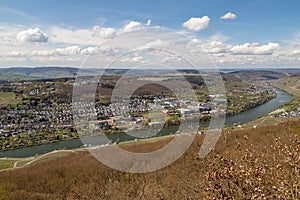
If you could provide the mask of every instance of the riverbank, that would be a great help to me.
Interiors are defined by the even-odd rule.
[[[65,149],[51,151],[47,153],[28,157],[20,158],[14,158],[10,157],[0,158],[0,171],[17,169],[42,162],[47,161],[58,159],[70,155],[71,153],[75,153],[88,151],[88,148],[83,147],[74,149],[67,150],[63,150]],[[279,118],[274,119],[272,118],[263,117],[248,123],[227,127],[223,129],[222,134],[227,133],[231,131],[241,131],[246,130],[244,131],[254,130],[258,128],[265,127],[273,126],[275,127],[283,123],[287,123],[292,120],[293,121],[300,121],[300,117],[294,118],[293,119]],[[134,147],[142,145],[146,145],[158,143],[162,140],[164,144],[173,139],[174,135],[167,135],[163,136],[137,140],[125,141],[118,144],[113,144],[125,149],[130,149],[134,151]]]
[[[247,111],[231,117],[228,117],[225,122],[225,126],[230,126],[237,123],[246,123],[254,120],[258,117],[262,116],[276,109],[290,101],[292,98],[292,96],[285,92],[278,90],[274,88],[275,92],[277,93],[277,97],[268,102],[264,104]],[[67,141],[62,141],[55,143],[47,144],[35,146],[19,149],[12,151],[8,151],[0,152],[0,157],[20,157],[18,158],[33,156],[37,154],[45,154],[45,153],[60,149],[75,149],[83,146],[81,139],[75,139]],[[125,134],[112,134],[107,136],[111,143],[118,142],[130,141],[135,140],[135,137]],[[165,135],[169,135],[177,131],[176,127],[168,127],[162,132],[157,136],[160,137]],[[86,145],[95,143],[95,138],[91,138],[90,140],[84,142]],[[210,126],[208,123],[200,123],[200,127],[203,128]],[[107,139],[102,137],[98,139],[103,140],[105,145],[107,143]]]
[[[274,125],[270,125],[240,129],[224,129],[215,147],[205,158],[199,159],[198,153],[205,135],[197,135],[189,149],[176,161],[169,166],[152,173],[140,174],[132,174],[117,171],[106,166],[94,159],[92,155],[85,151],[70,154],[61,158],[45,162],[38,162],[18,170],[0,172],[0,198],[15,199],[20,196],[26,199],[100,199],[126,199],[139,198],[141,193],[145,199],[152,199],[156,193],[159,198],[184,199],[188,197],[194,199],[206,199],[210,198],[221,199],[225,198],[246,199],[253,197],[261,198],[296,199],[295,197],[300,195],[299,189],[300,184],[299,169],[299,142],[300,130],[299,121],[291,120]],[[169,137],[157,139],[147,143],[141,142],[125,145],[120,144],[126,151],[141,152],[150,152],[157,147],[164,146],[168,143]],[[173,191],[184,191],[177,193]]]

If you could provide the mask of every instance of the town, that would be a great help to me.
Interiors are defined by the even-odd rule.
[[[195,86],[195,90],[198,98],[198,102],[178,100],[168,91],[157,89],[155,94],[141,95],[134,95],[128,102],[114,103],[109,102],[112,89],[117,79],[109,77],[99,82],[99,91],[105,91],[105,94],[97,95],[95,101],[90,104],[83,101],[76,102],[72,102],[72,89],[74,85],[74,79],[63,78],[59,79],[47,80],[21,81],[1,84],[1,94],[4,100],[1,104],[0,117],[0,131],[1,149],[2,151],[64,140],[68,140],[78,138],[77,130],[89,130],[91,121],[95,124],[93,126],[94,131],[100,130],[106,134],[121,133],[127,130],[160,125],[167,126],[178,125],[183,120],[187,120],[192,117],[198,117],[200,121],[206,121],[210,119],[212,113],[227,113],[227,116],[233,115],[261,104],[275,97],[273,92],[260,86],[250,85],[245,83],[229,81],[225,82],[227,93],[227,110],[225,105],[217,105],[212,103],[213,96],[209,95],[204,86],[200,84]],[[150,113],[157,110],[164,119],[159,120]],[[74,123],[74,118],[86,119],[87,123]]]

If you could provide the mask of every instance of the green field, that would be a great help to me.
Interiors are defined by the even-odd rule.
[[[12,92],[0,92],[0,106],[15,105],[19,103],[21,103],[21,99],[16,98],[16,95]]]
[[[13,160],[0,159],[0,170],[9,169],[7,168],[12,168],[14,164],[15,161]]]

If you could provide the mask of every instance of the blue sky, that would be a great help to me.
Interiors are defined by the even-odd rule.
[[[209,46],[208,53],[218,54],[215,58],[221,67],[238,67],[242,66],[259,67],[267,66],[278,67],[288,65],[292,67],[298,67],[300,51],[300,16],[299,11],[300,1],[258,0],[247,1],[243,0],[222,0],[210,1],[204,0],[184,1],[180,0],[172,1],[167,0],[153,1],[73,1],[69,0],[63,1],[53,0],[49,1],[25,0],[21,1],[11,0],[1,0],[0,5],[0,59],[0,67],[30,65],[36,66],[43,65],[78,65],[78,62],[59,63],[59,53],[56,53],[56,62],[48,58],[54,55],[53,51],[58,48],[79,47],[74,54],[78,54],[86,48],[91,47],[97,48],[98,37],[95,44],[88,44],[83,37],[88,37],[89,31],[97,29],[101,34],[105,31],[120,32],[131,22],[137,22],[136,27],[146,26],[147,21],[151,19],[151,26],[163,27],[186,33],[204,42],[205,46]],[[46,54],[45,51],[52,51],[51,56],[48,55],[35,60],[34,55],[27,53],[31,51],[40,52],[35,54]],[[40,41],[27,39],[32,34],[38,34],[47,36]],[[228,12],[236,16],[229,19],[219,19]],[[251,60],[257,60],[257,56],[266,62],[251,63]],[[239,59],[244,59],[249,57],[249,63],[238,62]],[[82,38],[77,41],[71,41],[72,37]],[[196,18],[185,25],[191,18]],[[203,21],[203,26],[196,28]],[[16,59],[8,58],[11,54]],[[73,55],[69,54],[70,62]],[[65,60],[65,56],[61,61]]]

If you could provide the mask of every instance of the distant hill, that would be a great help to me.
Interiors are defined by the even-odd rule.
[[[100,75],[104,70],[100,68],[94,69],[81,69],[73,67],[36,67],[32,68],[28,67],[13,67],[11,68],[0,68],[0,80],[12,80],[7,76],[15,76],[17,80],[24,79],[24,77],[30,77],[33,79],[38,79],[61,78],[65,78],[76,77],[77,74],[80,74],[80,76],[91,76]],[[126,74],[131,76],[135,76],[152,75],[159,75],[168,73],[170,71],[155,69],[157,70],[141,69],[137,69],[132,71],[129,69],[105,69],[105,75],[116,75],[120,76]]]
[[[223,80],[226,81],[237,82],[241,81],[241,78],[237,76],[236,76],[233,74],[231,74],[221,73]]]
[[[242,71],[268,71],[275,72],[287,75],[300,75],[300,67],[298,68],[258,68],[250,69],[240,68],[232,69],[228,68],[224,69],[220,69],[221,72],[228,73]]]
[[[289,76],[296,75],[300,75],[300,68],[286,68],[284,69],[272,69],[272,71],[277,72],[288,75]]]
[[[76,74],[78,70],[78,68],[68,67],[37,67],[33,68],[25,67],[15,67],[13,68],[0,68],[0,74],[7,75],[7,74],[11,74],[15,75],[24,76],[28,77],[28,76],[36,78],[53,78],[58,77],[56,78],[67,77],[74,77]]]
[[[82,76],[93,76],[102,74],[103,69],[81,69],[74,67],[50,67],[46,66],[44,67],[33,67],[35,68],[26,67],[0,68],[0,82],[15,80],[40,79],[67,78],[71,78],[75,77],[78,73]],[[272,80],[286,77],[287,75],[296,74],[300,73],[300,69],[273,69],[267,70],[263,69],[243,70],[235,70],[220,70],[222,75],[224,79],[235,80],[235,81],[242,80]],[[162,69],[137,69],[133,70],[127,69],[105,69],[105,75],[114,75],[121,76],[125,74],[132,76],[145,76],[149,75],[153,76],[170,75],[174,75],[174,71],[170,70]],[[200,71],[193,69],[178,69],[177,72],[187,76],[200,75]],[[214,72],[214,70],[204,70],[203,72],[207,73]]]
[[[241,70],[239,71],[229,72],[228,74],[234,75],[235,76],[240,79],[249,81],[266,80],[273,80],[286,77],[286,75],[278,72],[263,70]]]
[[[37,78],[29,76],[20,75],[16,74],[1,74],[0,72],[0,83],[5,83],[10,81],[23,80],[33,80],[37,79]]]

